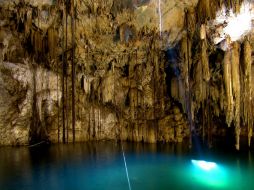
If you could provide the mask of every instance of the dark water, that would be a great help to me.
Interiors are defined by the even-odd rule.
[[[61,190],[101,190],[105,189],[114,190],[128,190],[128,184],[120,145],[113,142],[100,142],[98,143],[88,143],[72,145],[54,145],[47,148],[16,148],[8,147],[0,148],[0,190],[48,190],[52,189]],[[183,189],[235,189],[254,190],[254,156],[253,152],[247,151],[241,153],[230,151],[218,150],[190,150],[186,147],[181,145],[171,145],[137,144],[125,143],[124,147],[131,185],[132,190]],[[216,163],[216,167],[209,170],[202,169],[191,161],[192,159],[211,161]]]

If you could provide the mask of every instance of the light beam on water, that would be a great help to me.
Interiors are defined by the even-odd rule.
[[[127,165],[125,156],[123,146],[121,142],[122,150],[122,152],[125,166],[126,175],[128,183],[129,189],[130,190],[131,190],[131,186],[129,178]]]

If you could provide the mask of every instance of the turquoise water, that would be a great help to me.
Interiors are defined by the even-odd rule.
[[[120,145],[113,142],[102,142],[98,143],[88,143],[72,145],[54,145],[47,148],[16,148],[8,147],[0,148],[0,190],[22,190],[48,190],[52,189],[57,190],[101,190],[105,189],[114,190],[129,190],[128,183],[126,176],[126,172]],[[232,190],[237,189],[254,189],[254,157],[253,152],[245,151],[240,153],[232,151],[216,150],[189,150],[189,148],[182,145],[160,145],[123,143],[130,181],[132,190],[181,189],[228,189]],[[205,162],[198,162],[198,160],[203,160],[213,162],[210,168],[202,168]],[[201,163],[201,168],[198,164]]]

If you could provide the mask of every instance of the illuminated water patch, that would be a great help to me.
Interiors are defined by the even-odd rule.
[[[214,162],[209,162],[201,160],[191,160],[192,165],[191,170],[191,177],[195,179],[193,180],[196,180],[196,183],[200,183],[201,185],[206,186],[212,188],[225,188],[229,185],[228,180],[227,170],[223,167],[219,165]]]
[[[200,168],[208,171],[216,168],[217,165],[215,164],[217,163],[204,161],[195,160],[191,160],[192,163],[196,166],[200,167]]]

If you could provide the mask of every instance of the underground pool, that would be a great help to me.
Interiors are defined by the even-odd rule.
[[[225,151],[217,149],[189,149],[189,147],[178,144],[158,144],[124,143],[108,142],[96,142],[75,144],[57,145],[52,145],[48,147],[31,148],[23,147],[0,147],[0,189],[7,190],[35,190],[53,189],[56,190],[67,190],[71,189],[80,190],[100,190],[104,189],[117,190],[163,189],[228,189],[232,190],[243,189],[253,189],[254,185],[254,159],[253,152],[246,152]],[[128,185],[128,180],[126,173],[130,179]]]

